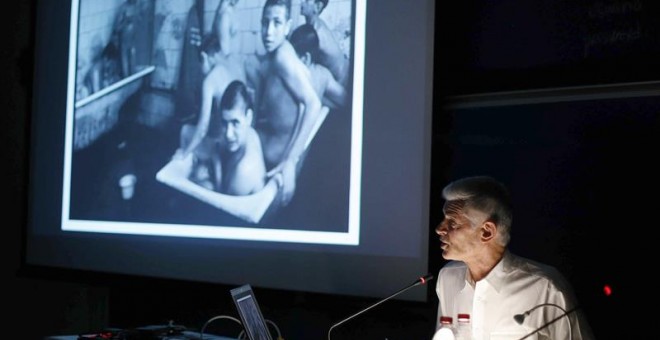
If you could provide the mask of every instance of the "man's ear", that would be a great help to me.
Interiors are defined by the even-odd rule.
[[[248,125],[252,126],[253,120],[253,110],[250,108],[249,107],[246,111],[246,118]]]
[[[315,1],[315,5],[316,13],[319,14],[322,12],[324,4],[320,1]]]
[[[311,54],[309,52],[305,52],[300,58],[302,62],[306,65],[310,66],[312,61],[311,58]]]
[[[285,36],[289,37],[289,36],[291,32],[292,23],[292,19],[287,19],[285,23],[286,27],[285,28]]]
[[[497,234],[497,225],[491,221],[487,221],[482,224],[480,232],[481,232],[481,238],[482,242],[487,242],[493,239],[494,239]]]

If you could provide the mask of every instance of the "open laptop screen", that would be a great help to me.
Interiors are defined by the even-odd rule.
[[[247,335],[250,340],[272,340],[265,320],[262,314],[253,291],[249,284],[245,284],[245,285],[235,288],[230,291]]]

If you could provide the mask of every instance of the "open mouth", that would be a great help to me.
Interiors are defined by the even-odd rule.
[[[441,239],[440,241],[441,243],[441,249],[443,249],[443,250],[449,247],[449,243],[448,243],[445,241]]]

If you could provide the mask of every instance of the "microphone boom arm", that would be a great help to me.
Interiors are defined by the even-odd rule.
[[[394,293],[389,296],[350,316],[331,326],[328,332],[328,340],[330,340],[330,335],[333,329],[340,325],[341,325],[348,321],[373,308],[411,288],[416,286],[425,284],[429,281],[435,277],[432,275],[428,274],[425,276],[421,277],[412,284]]]
[[[573,307],[575,308],[570,309],[557,317],[556,317],[540,327],[524,336],[523,337],[518,339],[518,340],[522,340],[527,338],[547,327],[554,323],[560,319],[567,316],[571,313],[575,311],[580,307],[578,306]],[[572,330],[570,327],[570,319],[569,321],[569,332],[571,332],[570,337],[572,340]]]

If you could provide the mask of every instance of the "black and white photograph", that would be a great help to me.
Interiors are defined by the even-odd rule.
[[[73,0],[71,18],[62,207],[62,229],[76,231],[338,244],[358,244],[362,131],[363,53],[366,3],[356,0]]]

